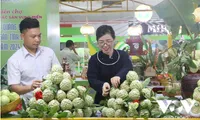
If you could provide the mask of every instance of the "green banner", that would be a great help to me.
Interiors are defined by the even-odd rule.
[[[7,61],[12,54],[22,46],[23,42],[21,39],[20,35],[19,26],[20,21],[26,17],[30,17],[38,19],[40,22],[40,26],[42,34],[42,40],[41,44],[43,44],[44,45],[46,41],[47,35],[45,35],[46,31],[46,9],[45,11],[46,5],[46,0],[2,0],[1,3],[1,35],[0,33],[1,41],[1,69],[6,65]],[[41,10],[42,7],[45,10]]]

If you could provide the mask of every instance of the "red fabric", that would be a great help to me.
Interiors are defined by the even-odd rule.
[[[19,104],[18,104],[14,111],[22,110],[22,103],[21,103]]]
[[[139,100],[134,100],[131,102],[135,103],[135,102],[139,103]]]
[[[43,98],[42,93],[42,91],[39,91],[35,93],[35,96],[36,100],[41,99]]]
[[[67,27],[72,27],[72,24],[60,24],[61,29],[62,28]]]

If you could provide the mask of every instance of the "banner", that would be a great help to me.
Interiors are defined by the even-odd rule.
[[[1,31],[0,35],[1,41],[1,86],[3,88],[7,86],[7,69],[6,71],[7,66],[6,65],[7,61],[12,55],[14,53],[23,45],[23,41],[22,41],[20,36],[19,25],[21,21],[22,20],[26,17],[29,17],[38,19],[40,23],[40,30],[42,34],[41,43],[42,46],[47,46],[53,49],[57,55],[58,55],[60,48],[59,49],[60,44],[59,39],[60,39],[59,16],[59,8],[58,1],[56,0],[1,0]]]
[[[2,7],[1,12],[1,35],[0,33],[1,41],[1,69],[5,66],[7,61],[12,54],[22,46],[23,41],[22,41],[20,36],[19,25],[20,21],[24,19],[26,17],[30,17],[38,19],[40,22],[41,33],[45,33],[43,34],[42,35],[42,40],[41,44],[45,44],[45,41],[47,36],[45,35],[46,31],[46,14],[45,16],[46,10],[45,11],[46,5],[46,0],[1,0]],[[44,8],[44,10],[41,10],[41,8]]]

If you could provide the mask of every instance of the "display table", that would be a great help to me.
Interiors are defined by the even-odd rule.
[[[147,119],[141,118],[59,118],[61,119],[57,118],[3,118],[0,120],[147,120]],[[149,120],[199,120],[200,118],[148,118],[148,119]]]

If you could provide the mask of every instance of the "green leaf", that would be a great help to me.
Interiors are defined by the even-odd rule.
[[[176,63],[181,59],[177,56],[174,60],[167,64],[168,68],[172,68],[170,67],[174,65],[174,64],[178,64]]]
[[[22,109],[25,110],[27,109],[27,107],[23,98],[21,99],[22,101]]]
[[[38,111],[34,109],[31,109],[29,112],[30,117],[40,117],[41,115],[42,114]]]
[[[144,88],[148,86],[150,82],[150,77],[146,78],[143,82],[144,83],[142,83]]]
[[[62,112],[58,114],[57,117],[58,118],[65,118],[69,115],[68,114],[67,112]]]
[[[143,45],[144,45],[146,50],[148,50],[149,49],[146,41],[142,35],[141,37],[141,41],[142,39]]]
[[[189,67],[196,69],[197,67],[195,63],[194,63],[192,59],[188,59],[188,63]]]
[[[163,1],[152,8],[156,11],[160,18],[164,19],[165,23],[171,27],[173,38],[178,35],[178,30],[180,26],[186,26],[187,30],[184,30],[183,31],[182,34],[187,34],[187,32],[191,33],[191,31],[195,24],[195,22],[193,18],[194,16],[192,14],[194,10],[194,7],[193,2],[197,2],[196,3],[198,2],[196,1],[191,2],[191,0],[163,0]],[[184,31],[186,32],[184,33],[183,33]],[[191,39],[193,39],[192,37]]]
[[[57,108],[55,107],[51,108],[49,108],[49,112],[48,115],[47,113],[48,117],[52,117],[57,111]]]

